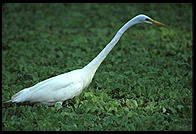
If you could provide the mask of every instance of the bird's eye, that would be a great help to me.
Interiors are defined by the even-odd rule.
[[[147,18],[145,18],[145,21],[149,21],[149,19]]]

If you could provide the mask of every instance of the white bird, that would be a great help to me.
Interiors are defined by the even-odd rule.
[[[25,102],[27,101],[33,103],[35,102],[50,105],[54,105],[60,102],[60,106],[66,100],[70,99],[80,94],[84,88],[88,87],[92,80],[96,71],[102,62],[106,57],[119,40],[122,35],[127,29],[135,24],[139,23],[143,23],[156,24],[156,25],[168,28],[167,26],[159,22],[154,20],[146,15],[141,14],[136,16],[130,20],[118,31],[114,37],[107,45],[91,62],[81,69],[78,69],[65,73],[59,75],[45,80],[38,83],[31,87],[23,89],[11,97],[11,100],[7,101],[8,102],[14,102],[18,103],[21,102]]]

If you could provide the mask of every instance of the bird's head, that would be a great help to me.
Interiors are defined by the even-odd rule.
[[[154,20],[151,18],[143,14],[139,14],[141,15],[137,15],[135,18],[135,19],[137,22],[138,23],[145,23],[154,24],[161,27],[170,28],[168,26],[155,20]]]

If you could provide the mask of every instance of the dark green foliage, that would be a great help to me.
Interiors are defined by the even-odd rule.
[[[97,71],[93,80],[89,87],[83,90],[82,94],[68,101],[64,102],[63,106],[50,107],[39,104],[34,105],[22,104],[3,105],[2,112],[2,130],[54,130],[58,131],[65,130],[170,130],[192,130],[192,42],[193,38],[192,33],[192,4],[133,4],[121,3],[111,4],[45,4],[9,4],[3,4],[2,13],[2,101],[6,101],[10,99],[12,95],[24,88],[29,87],[43,80],[84,66],[92,60],[105,46],[112,38],[119,29],[124,24],[131,18],[138,14],[143,13],[169,26],[170,30],[146,24],[138,24],[131,28],[125,33]]]

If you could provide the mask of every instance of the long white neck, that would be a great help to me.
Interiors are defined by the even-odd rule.
[[[94,77],[94,74],[100,65],[109,53],[119,40],[123,33],[130,27],[135,24],[136,24],[136,17],[138,16],[135,17],[129,21],[118,31],[114,37],[101,52],[88,64],[82,69],[84,69],[88,72],[93,74]]]

